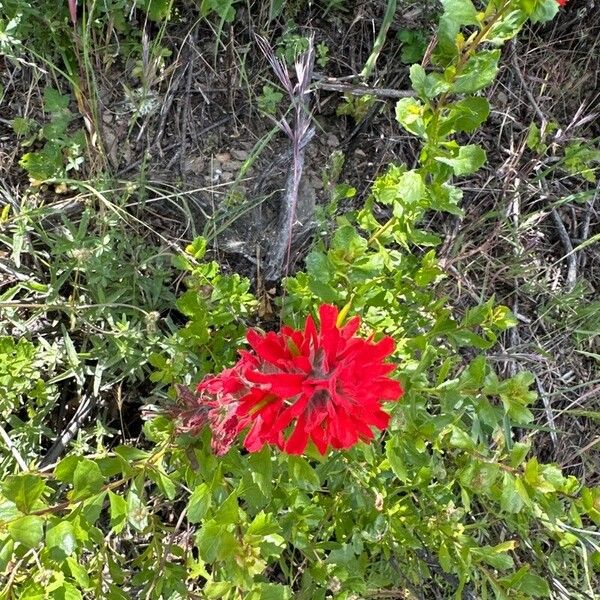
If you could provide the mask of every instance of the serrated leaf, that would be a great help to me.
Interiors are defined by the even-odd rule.
[[[126,500],[121,496],[109,491],[108,493],[109,497],[110,513],[110,524],[113,531],[117,534],[121,532],[125,525],[127,520],[128,505]]]
[[[57,89],[46,87],[43,94],[44,98],[44,110],[51,113],[59,113],[68,108],[69,102],[69,95],[62,95]]]
[[[28,515],[12,521],[8,525],[8,533],[14,541],[22,544],[28,548],[34,548],[42,541],[44,533],[44,519],[38,516]]]
[[[187,517],[189,522],[194,523],[198,523],[202,521],[209,509],[212,501],[210,489],[207,483],[202,483],[196,487],[190,496],[187,508]]]
[[[220,525],[237,523],[239,519],[239,513],[238,496],[237,491],[234,490],[224,501],[215,513],[215,519]]]
[[[223,560],[233,555],[238,547],[238,544],[233,534],[215,520],[214,519],[205,523],[200,531],[196,534],[196,541],[200,556],[206,563],[212,563],[217,560]]]
[[[47,529],[45,541],[48,548],[53,559],[61,562],[76,552],[77,544],[74,528],[71,522],[62,520]]]
[[[302,489],[313,491],[320,487],[320,481],[316,472],[308,462],[307,460],[302,457],[293,455],[288,457],[288,463],[292,481]]]
[[[8,476],[2,484],[1,489],[4,496],[15,504],[18,510],[23,513],[27,513],[31,511],[44,492],[46,486],[43,480],[40,476],[29,473],[24,474],[14,475]]]
[[[94,461],[84,458],[78,461],[73,474],[73,489],[69,494],[71,501],[77,501],[94,495],[101,491],[104,481],[104,477],[99,467]]]

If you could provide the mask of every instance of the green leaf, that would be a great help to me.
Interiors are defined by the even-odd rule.
[[[509,513],[519,513],[523,507],[524,502],[516,486],[517,479],[510,473],[505,473],[503,477],[500,502],[502,510]]]
[[[426,191],[422,176],[415,171],[407,171],[401,175],[398,185],[398,192],[402,198],[407,202],[416,204],[422,199]]]
[[[141,532],[145,531],[147,529],[149,521],[149,514],[148,509],[145,503],[134,489],[132,487],[127,494],[127,519],[131,526]]]
[[[477,11],[471,0],[442,0],[444,12],[439,22],[438,33],[438,45],[436,48],[436,56],[445,58],[443,62],[448,62],[448,59],[456,55],[458,51],[456,44],[456,38],[462,26],[469,25],[476,25],[479,23],[477,17]]]
[[[409,132],[426,139],[426,125],[424,120],[425,108],[423,104],[418,100],[414,98],[403,98],[397,102],[395,114],[397,120],[401,126]]]
[[[224,581],[210,581],[203,587],[203,592],[207,598],[212,599],[220,600],[225,597],[228,593],[234,586],[232,582]]]
[[[386,443],[386,458],[393,472],[402,483],[408,481],[409,477],[406,464],[403,458],[402,452],[400,447],[400,443],[396,436],[389,439]]]
[[[227,530],[225,526],[218,524],[216,520],[212,519],[205,523],[200,531],[196,534],[196,541],[200,556],[206,563],[212,563],[217,560],[223,560],[233,555],[238,547],[238,544],[233,534]]]
[[[215,514],[215,520],[221,525],[238,523],[239,517],[238,493],[235,489],[225,500],[218,509]]]
[[[439,128],[439,133],[444,136],[456,132],[473,132],[488,118],[490,110],[489,102],[484,97],[472,96],[459,101],[448,106],[448,114],[442,121]]]
[[[518,423],[529,423],[533,418],[532,412],[525,407],[534,402],[537,398],[537,393],[529,389],[532,384],[535,380],[534,376],[528,372],[521,372],[500,384],[497,391],[504,406],[506,412],[512,419]]]
[[[540,22],[546,22],[552,20],[560,10],[559,3],[555,0],[519,0],[519,3],[522,9],[529,17],[533,23]]]
[[[252,522],[248,527],[246,534],[248,536],[257,536],[262,538],[274,533],[279,533],[281,529],[274,515],[265,513],[261,510],[256,516]]]
[[[35,121],[31,119],[21,117],[17,117],[11,121],[11,126],[14,132],[18,136],[25,136],[29,134],[35,125]]]
[[[212,500],[209,486],[205,482],[196,487],[190,496],[187,508],[187,517],[189,522],[194,523],[199,523],[203,519],[210,507]]]
[[[419,30],[403,29],[398,30],[397,38],[402,42],[401,61],[405,64],[413,64],[421,61],[427,48],[428,41],[426,36],[423,31]]]
[[[514,549],[516,543],[509,541],[494,547],[487,546],[479,548],[474,548],[472,551],[473,555],[500,571],[506,571],[514,568],[514,560],[506,551]]]
[[[288,465],[292,481],[302,489],[313,491],[320,487],[320,480],[316,472],[304,457],[292,455],[288,457]]]
[[[448,91],[449,85],[440,73],[435,73],[427,74],[424,68],[419,64],[413,64],[410,69],[410,77],[413,88],[421,99],[426,100],[431,100],[442,93]]]
[[[72,557],[68,557],[66,560],[70,571],[74,579],[78,585],[82,588],[86,589],[90,587],[90,579],[87,568],[78,563],[76,559]]]
[[[210,12],[215,12],[224,21],[229,23],[233,21],[235,17],[235,10],[233,7],[235,0],[203,0],[200,7],[202,16],[207,16]]]
[[[47,142],[42,150],[24,154],[19,161],[20,166],[28,172],[29,177],[37,182],[40,182],[60,175],[64,168],[61,144],[54,142]]]
[[[46,487],[44,481],[40,476],[30,473],[14,475],[8,476],[2,484],[1,489],[4,496],[9,500],[14,502],[19,511],[23,513],[27,513],[34,509],[36,503],[42,495]]]
[[[172,0],[136,0],[136,4],[146,11],[149,19],[153,21],[161,21],[168,18],[172,4]]]
[[[292,592],[289,586],[271,583],[261,583],[251,591],[251,600],[291,600],[292,596]]]
[[[271,0],[270,5],[269,16],[269,20],[273,20],[279,16],[285,4],[285,0]]]
[[[462,190],[446,183],[440,184],[434,183],[429,185],[427,189],[429,196],[430,209],[447,212],[459,216],[463,216],[464,212],[459,206],[463,196]]]
[[[547,581],[538,575],[531,571],[529,565],[524,565],[515,573],[507,577],[502,578],[500,581],[510,589],[526,594],[534,598],[543,598],[550,597],[550,589]]]
[[[185,252],[193,256],[197,260],[202,260],[205,256],[207,245],[206,239],[203,237],[197,237],[185,248]]]
[[[62,520],[57,523],[57,524],[47,529],[45,541],[48,548],[53,559],[61,562],[76,552],[77,546],[77,542],[72,522]]]
[[[84,458],[79,460],[75,468],[73,476],[73,489],[69,494],[70,501],[77,501],[94,495],[101,491],[104,481],[104,477],[99,467],[94,461]]]
[[[486,152],[479,146],[473,145],[459,147],[458,156],[454,158],[436,157],[436,160],[452,167],[455,175],[460,176],[473,174],[485,164],[486,160]]]
[[[60,94],[60,92],[53,88],[47,87],[44,90],[44,110],[51,113],[59,113],[67,109],[70,101],[69,96]]]
[[[510,465],[513,467],[519,467],[522,463],[529,452],[531,447],[531,442],[515,442],[511,450],[510,455]]]
[[[82,595],[80,591],[71,583],[65,581],[62,586],[53,590],[52,596],[51,596],[53,600],[82,600]]]
[[[125,525],[127,520],[128,506],[127,501],[121,496],[109,491],[110,517],[111,517],[110,524],[113,531],[117,534],[121,532]]]
[[[63,458],[57,465],[54,471],[54,475],[57,480],[66,483],[72,483],[73,481],[75,470],[79,462],[84,459],[80,456],[73,455]]]
[[[475,448],[475,443],[471,437],[460,427],[453,424],[450,428],[451,432],[450,441],[450,445],[457,448],[464,449],[471,449]]]
[[[42,541],[44,532],[43,530],[44,524],[44,518],[37,516],[25,516],[13,521],[8,524],[8,530],[9,534],[14,541],[20,543],[29,548],[34,548]]]
[[[258,486],[260,490],[268,500],[271,498],[272,491],[273,465],[270,448],[266,445],[260,452],[251,454],[248,460],[248,464],[251,470],[251,475],[252,479]]]
[[[463,94],[470,94],[480,90],[486,87],[492,83],[496,77],[500,55],[500,50],[487,50],[478,52],[469,59],[461,73],[452,84],[451,89],[454,93]]]

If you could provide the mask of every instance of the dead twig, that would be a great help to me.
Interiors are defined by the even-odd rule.
[[[75,436],[95,406],[96,404],[96,398],[90,395],[85,397],[83,401],[78,407],[70,422],[61,434],[57,438],[47,453],[40,462],[40,469],[56,462],[66,448],[69,443]]]
[[[359,96],[369,95],[381,98],[401,99],[407,97],[413,97],[417,95],[414,91],[404,90],[398,90],[386,88],[379,88],[343,83],[336,79],[332,78],[313,77],[315,81],[314,88],[330,91],[337,91],[341,93],[346,93]]]
[[[25,472],[29,470],[27,465],[14,443],[4,428],[0,424],[0,436],[15,459],[21,470]]]
[[[571,240],[562,220],[556,209],[553,208],[550,212],[556,226],[560,240],[566,252],[565,256],[568,266],[566,280],[566,285],[567,291],[571,291],[575,285],[577,277],[577,263],[576,256],[573,250],[573,246]]]

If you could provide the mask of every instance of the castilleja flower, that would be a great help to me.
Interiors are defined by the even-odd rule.
[[[567,4],[568,0],[557,0],[557,2],[559,5],[559,6],[563,7]]]
[[[360,321],[359,317],[352,318],[343,326],[337,321],[341,318],[336,307],[325,304],[319,308],[320,328],[316,327],[312,317],[308,317],[303,331],[284,326],[280,331],[262,334],[250,329],[246,337],[253,351],[242,351],[238,364],[218,375],[205,378],[198,386],[196,396],[178,416],[183,429],[192,430],[208,424],[213,432],[213,449],[218,455],[227,452],[238,433],[248,429],[244,444],[248,451],[257,452],[266,444],[271,444],[290,454],[302,454],[311,440],[322,455],[331,446],[337,449],[349,448],[361,440],[372,440],[374,428],[382,429],[388,426],[389,415],[380,408],[383,401],[399,399],[404,392],[399,383],[388,377],[395,365],[383,362],[394,350],[393,338],[385,337],[378,342],[356,336]]]

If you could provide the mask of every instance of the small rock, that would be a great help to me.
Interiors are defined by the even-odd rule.
[[[222,167],[223,171],[232,172],[237,172],[241,169],[242,163],[243,162],[232,160],[222,164]]]
[[[226,163],[231,160],[231,156],[228,152],[225,152],[217,154],[214,157],[215,160],[221,163],[221,164]]]
[[[106,124],[110,124],[113,120],[113,115],[107,112],[103,112],[102,117],[103,122]]]
[[[233,181],[235,175],[231,172],[224,171],[221,175],[220,180],[221,182],[226,183]]]
[[[183,168],[183,172],[190,172],[196,174],[202,173],[204,166],[204,159],[200,156],[192,156],[194,157],[189,157],[184,161]]]
[[[246,150],[236,149],[232,149],[231,153],[235,159],[239,161],[243,161],[247,160],[249,156],[249,152]]]
[[[334,147],[336,148],[338,147],[340,143],[338,138],[335,134],[330,134],[327,139],[327,143],[330,147]]]
[[[316,190],[319,190],[323,189],[323,183],[321,179],[317,177],[315,177],[311,179],[311,183],[312,187]]]

